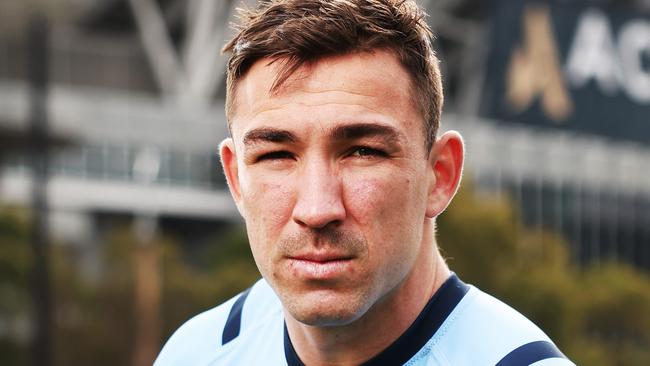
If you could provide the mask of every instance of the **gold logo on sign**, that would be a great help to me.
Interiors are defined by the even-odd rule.
[[[551,29],[551,20],[548,7],[543,5],[528,5],[524,12],[524,35],[523,44],[513,51],[506,77],[506,97],[509,103],[517,112],[521,112],[528,108],[537,98],[541,98],[541,106],[545,114],[557,123],[563,121],[573,113],[573,104],[569,97],[565,82],[562,76],[556,44]]]

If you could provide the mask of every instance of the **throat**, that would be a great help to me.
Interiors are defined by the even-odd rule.
[[[431,318],[425,314],[436,298],[440,288],[449,281],[450,273],[443,261],[442,266],[432,265],[430,276],[424,276],[420,273],[420,280],[410,284],[407,278],[399,294],[392,294],[374,304],[361,318],[347,325],[324,327],[306,325],[294,319],[285,311],[285,353],[289,365],[369,365],[402,364],[413,356],[421,347],[413,348],[421,343],[422,347],[435,332],[427,323]],[[394,363],[396,356],[399,360],[405,358],[404,362]]]
[[[359,365],[379,354],[385,349],[409,327],[410,323],[400,322],[394,317],[382,317],[378,319],[366,313],[362,318],[348,325],[324,327],[306,326],[300,323],[294,324],[285,315],[285,354],[289,355],[293,353],[293,360],[287,359],[289,366],[302,365]]]

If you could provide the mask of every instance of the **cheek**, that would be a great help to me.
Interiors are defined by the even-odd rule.
[[[286,182],[288,179],[254,177],[254,179],[247,180],[246,184],[242,184],[242,199],[245,210],[245,219],[250,231],[254,231],[255,240],[260,238],[264,241],[274,238],[278,233],[279,229],[284,225],[291,216],[291,203],[293,199],[293,188],[285,183],[280,184],[277,182]]]
[[[377,226],[379,230],[387,224],[391,225],[398,222],[405,222],[413,219],[413,214],[422,210],[423,205],[416,190],[417,186],[411,178],[398,175],[381,178],[372,178],[350,179],[345,180],[345,195],[346,207],[360,226]]]
[[[241,191],[244,208],[244,215],[249,242],[254,259],[260,272],[267,278],[273,274],[273,260],[276,247],[274,243],[278,241],[287,222],[291,217],[292,189],[284,184],[272,183],[255,177],[255,179],[248,181],[256,184],[244,184]]]
[[[348,213],[352,216],[359,225],[364,226],[368,225],[374,222],[378,214],[385,209],[385,205],[389,200],[385,195],[387,190],[385,182],[375,179],[362,179],[358,180],[344,180],[345,184],[344,193],[345,191],[344,200]]]
[[[367,240],[369,266],[385,274],[381,277],[387,280],[391,278],[401,278],[405,271],[414,260],[420,246],[423,225],[418,225],[417,222],[423,222],[426,208],[422,194],[423,190],[415,179],[406,177],[402,175],[393,175],[387,178],[358,180],[347,186],[347,207],[349,212]]]

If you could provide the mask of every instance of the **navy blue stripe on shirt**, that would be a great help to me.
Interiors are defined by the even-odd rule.
[[[235,338],[239,335],[240,331],[242,312],[243,306],[246,299],[249,294],[251,289],[250,288],[239,296],[233,305],[231,309],[226,322],[224,328],[222,335],[222,346],[229,342]]]
[[[440,327],[469,290],[469,286],[462,282],[456,275],[452,274],[435,293],[409,328],[393,343],[378,355],[362,364],[364,366],[402,365],[414,356],[424,346]],[[285,323],[284,334],[284,348],[286,361],[289,366],[304,366],[291,342]]]
[[[534,341],[521,346],[512,351],[500,360],[495,366],[528,366],[539,361],[551,358],[566,358],[556,346],[550,342],[546,341]]]
[[[285,358],[287,362],[288,366],[306,366],[302,361],[297,354],[289,337],[285,321],[284,328],[284,344]]]

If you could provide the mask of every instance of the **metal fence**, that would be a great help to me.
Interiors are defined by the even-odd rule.
[[[507,194],[520,210],[520,224],[538,231],[554,230],[563,234],[567,240],[574,259],[581,263],[613,260],[630,263],[650,270],[650,150],[640,145],[551,130],[525,128],[483,119],[446,115],[446,127],[459,129],[466,138],[467,146],[468,173],[476,182],[479,188],[491,194]]]

